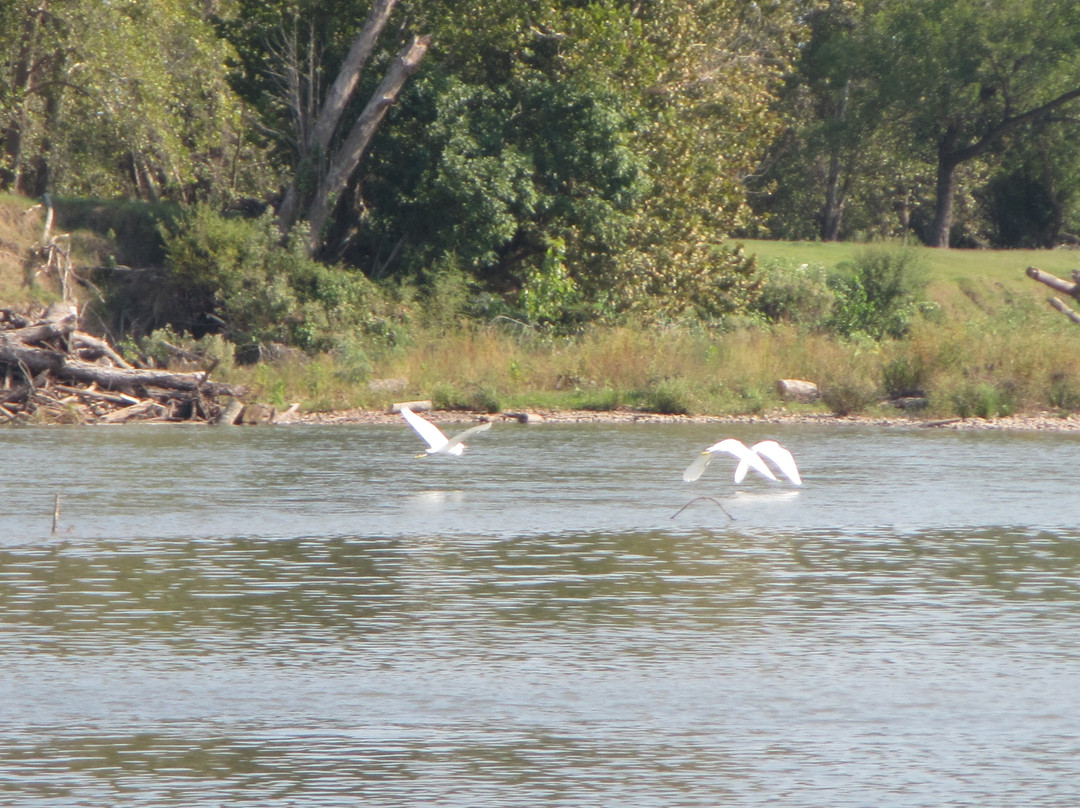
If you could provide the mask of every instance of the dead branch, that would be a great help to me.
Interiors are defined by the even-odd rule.
[[[1075,283],[1064,280],[1042,270],[1032,267],[1027,267],[1026,274],[1030,277],[1048,286],[1056,291],[1080,300],[1080,284]]]
[[[1053,307],[1064,314],[1075,323],[1080,324],[1080,313],[1078,313],[1057,297],[1052,297],[1049,301],[1052,306]]]
[[[1074,282],[1068,281],[1031,266],[1026,269],[1026,275],[1054,290],[1075,299],[1080,301],[1080,282],[1076,282],[1079,276],[1074,270],[1073,275]],[[1052,307],[1064,314],[1075,323],[1080,324],[1080,313],[1078,313],[1059,298],[1053,297],[1048,299]]]

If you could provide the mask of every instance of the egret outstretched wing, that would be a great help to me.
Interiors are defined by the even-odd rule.
[[[465,448],[463,441],[471,435],[491,428],[491,422],[483,423],[472,427],[454,436],[449,438],[434,424],[421,417],[406,406],[402,406],[399,411],[405,419],[428,445],[427,454],[448,454],[460,457]]]
[[[698,479],[716,454],[722,452],[732,455],[740,461],[740,467],[745,463],[748,468],[753,468],[764,476],[773,480],[777,478],[757,453],[735,438],[727,438],[705,449],[686,469],[683,474],[683,481],[692,482]]]
[[[491,422],[485,422],[467,429],[449,439],[446,445],[440,452],[460,454],[460,451],[455,452],[455,448],[459,450],[463,448],[462,443],[465,439],[474,434],[491,428]]]
[[[450,443],[445,434],[435,425],[415,413],[408,406],[403,406],[399,408],[401,414],[408,423],[429,446],[429,452],[437,453]]]
[[[801,477],[793,455],[786,447],[774,440],[766,440],[757,443],[750,447],[753,452],[775,464],[780,471],[789,481],[798,486],[802,484]],[[742,481],[751,465],[745,461],[740,461],[734,476],[734,482],[738,483]]]

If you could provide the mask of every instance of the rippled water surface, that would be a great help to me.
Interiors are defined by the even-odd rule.
[[[6,473],[0,488],[0,801],[3,805],[257,806],[1074,806],[1080,803],[1080,439],[1070,436],[838,428],[502,424],[475,438],[464,458],[414,458],[419,441],[405,425],[226,429],[155,427],[0,430]],[[732,486],[733,461],[719,458],[693,486],[681,483],[680,473],[700,448],[728,434],[751,442],[775,436],[795,451],[805,478],[802,490],[758,479]]]

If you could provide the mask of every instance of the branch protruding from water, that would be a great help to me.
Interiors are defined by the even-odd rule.
[[[682,507],[671,516],[671,520],[676,517],[692,504],[700,500],[707,500],[711,501],[715,504],[733,521],[736,519],[724,507],[720,501],[713,497],[705,495],[703,496],[696,497]]]

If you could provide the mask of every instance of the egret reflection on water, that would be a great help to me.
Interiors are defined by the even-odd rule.
[[[456,456],[460,456],[466,447],[463,441],[471,435],[491,428],[491,422],[486,422],[472,427],[450,438],[445,435],[439,427],[423,418],[406,406],[400,406],[400,413],[409,424],[429,446],[424,455],[444,454]]]

